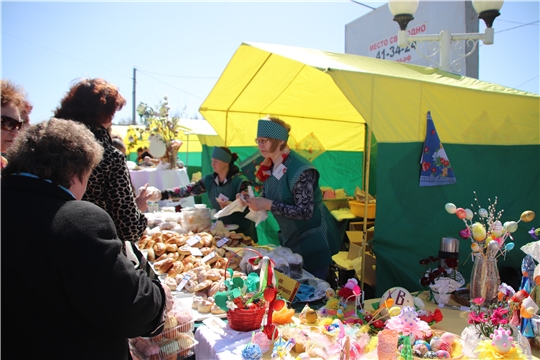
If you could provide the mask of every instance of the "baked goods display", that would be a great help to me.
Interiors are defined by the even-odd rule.
[[[233,277],[246,277],[245,273],[241,271],[240,266],[241,257],[233,252],[226,250],[224,244],[249,244],[253,244],[252,239],[241,234],[231,231],[223,232],[218,235],[214,235],[209,232],[202,232],[196,233],[190,232],[183,234],[170,230],[155,230],[152,234],[146,233],[137,244],[140,249],[147,252],[147,259],[163,284],[167,286],[173,291],[185,293],[193,293],[197,299],[194,303],[193,310],[202,315],[212,314],[217,315],[224,315],[219,309],[214,308],[213,297],[217,292],[225,290],[224,283],[225,269],[227,265],[234,270]],[[204,300],[199,307],[199,299]]]

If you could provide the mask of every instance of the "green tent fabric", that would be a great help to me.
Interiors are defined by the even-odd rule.
[[[445,203],[452,202],[461,207],[469,207],[474,200],[473,190],[477,192],[480,203],[487,207],[489,198],[498,197],[498,210],[504,209],[503,221],[518,220],[522,210],[533,210],[540,215],[540,96],[435,69],[358,56],[270,44],[244,43],[238,48],[213,89],[201,106],[200,111],[219,134],[220,143],[238,149],[247,148],[243,154],[247,156],[253,151],[257,120],[268,114],[276,115],[292,125],[292,137],[296,144],[307,138],[316,138],[325,150],[313,162],[321,172],[321,185],[346,188],[349,193],[357,185],[361,186],[366,125],[372,130],[376,140],[376,158],[371,158],[375,170],[370,173],[370,188],[376,185],[377,205],[375,233],[372,244],[377,258],[377,296],[393,286],[402,286],[412,291],[420,288],[419,279],[425,270],[417,261],[430,255],[437,256],[441,237],[459,237],[458,232],[463,229],[463,222],[444,210]],[[429,110],[432,115],[440,138],[450,159],[458,181],[454,186],[419,187],[420,157],[426,132],[426,115]],[[524,255],[518,248],[531,240],[527,232],[534,224],[520,223],[518,231],[514,235],[516,249],[498,264],[518,268]],[[459,269],[467,278],[470,273],[470,242],[461,239]]]

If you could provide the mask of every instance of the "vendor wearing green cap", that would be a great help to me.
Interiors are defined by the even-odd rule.
[[[328,210],[322,201],[322,194],[318,183],[320,175],[317,169],[306,159],[289,148],[287,143],[291,126],[277,118],[259,119],[256,142],[261,153],[265,159],[257,172],[257,177],[264,183],[262,196],[248,199],[244,202],[253,211],[264,210],[271,211],[280,226],[281,234],[280,243],[284,246],[303,256],[304,268],[318,278],[326,279],[333,255],[339,251],[339,235],[335,224]]]
[[[214,147],[212,155],[212,166],[214,173],[203,176],[198,182],[189,184],[189,185],[161,191],[161,200],[178,200],[189,196],[207,193],[210,203],[214,209],[219,210],[229,204],[236,199],[236,195],[244,192],[247,196],[247,188],[252,184],[240,171],[239,167],[233,163],[238,159],[238,155],[232,152],[226,147]],[[257,243],[257,235],[254,222],[244,217],[250,211],[247,207],[244,212],[235,212],[228,216],[219,219],[226,225],[231,224],[235,224],[240,227],[235,231],[251,237]]]

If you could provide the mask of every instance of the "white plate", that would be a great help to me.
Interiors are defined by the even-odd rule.
[[[227,224],[229,225],[225,225],[225,228],[230,231],[231,231],[235,230],[239,228],[239,225],[235,224]]]

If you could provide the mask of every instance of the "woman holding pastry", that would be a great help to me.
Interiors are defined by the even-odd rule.
[[[339,235],[334,221],[330,213],[322,201],[322,194],[318,183],[320,175],[317,169],[306,159],[289,148],[287,143],[291,126],[277,118],[259,119],[256,142],[261,153],[265,159],[256,174],[259,180],[263,181],[263,191],[261,197],[248,198],[244,203],[253,211],[264,210],[271,211],[279,225],[281,232],[280,242],[282,246],[288,247],[294,252],[303,256],[304,268],[318,278],[326,279],[329,266],[332,262],[332,256],[339,251]]]
[[[2,290],[10,295],[2,298],[3,313],[2,324],[8,330],[2,333],[3,344],[2,353],[4,358],[100,359],[129,359],[128,338],[158,335],[162,329],[166,311],[172,307],[172,297],[169,290],[150,280],[143,270],[137,270],[121,251],[122,242],[118,237],[115,225],[107,212],[92,203],[81,200],[92,172],[102,159],[103,149],[94,136],[83,124],[54,118],[30,127],[19,135],[8,152],[10,160],[2,174],[2,202],[10,205],[10,210],[1,212],[2,238],[12,240],[3,242],[2,246],[5,256],[2,260],[4,268],[15,270],[17,275],[2,276]],[[21,336],[29,339],[30,346],[20,346]]]
[[[172,189],[162,190],[161,195],[161,200],[176,200],[190,196],[204,193],[208,194],[209,201],[214,209],[220,210],[236,199],[237,194],[243,193],[247,194],[247,188],[252,184],[240,171],[237,165],[234,164],[238,157],[237,153],[232,153],[228,147],[214,147],[212,155],[212,167],[215,173],[206,175],[197,182],[183,187],[176,187]],[[257,234],[254,222],[244,217],[250,210],[246,208],[244,212],[235,212],[228,216],[219,219],[225,224],[236,224],[240,227],[235,231],[250,237],[257,243]]]

